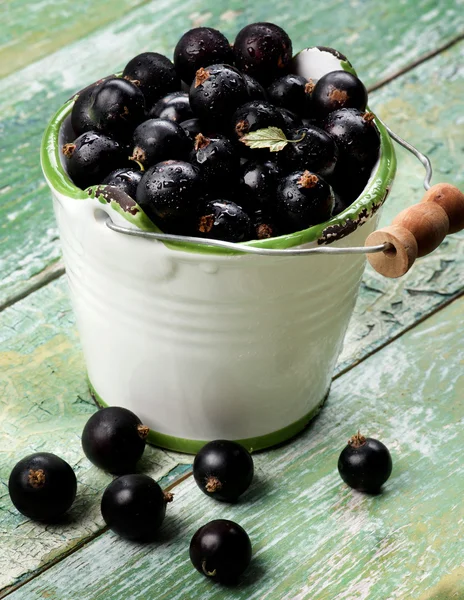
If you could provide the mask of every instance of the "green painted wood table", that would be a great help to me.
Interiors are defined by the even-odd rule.
[[[0,44],[0,237],[0,596],[16,600],[238,599],[385,600],[396,599],[439,600],[464,599],[464,470],[461,453],[464,442],[464,298],[464,235],[455,233],[400,280],[386,280],[367,267],[326,407],[304,432],[286,445],[255,455],[256,476],[249,492],[236,505],[218,504],[200,493],[191,476],[191,457],[148,447],[139,468],[176,494],[156,544],[142,545],[122,541],[104,527],[99,507],[101,494],[112,478],[86,461],[79,442],[83,425],[96,408],[88,391],[83,359],[68,296],[50,197],[39,167],[39,143],[46,122],[59,105],[76,90],[107,73],[119,70],[131,56],[148,49],[170,54],[181,31],[203,24],[222,29],[230,38],[246,23],[265,20],[279,23],[290,33],[296,49],[318,44],[335,47],[347,54],[370,89],[370,106],[391,128],[432,157],[435,182],[448,181],[463,188],[464,7],[461,0],[370,2],[332,0],[316,3],[294,3],[287,0],[208,2],[204,0],[125,0],[114,4],[105,0],[54,3],[11,0],[3,7]],[[72,464],[78,479],[78,498],[63,523],[45,526],[26,519],[11,505],[7,487],[9,472],[19,458],[34,451],[54,451]],[[189,563],[188,546],[191,535],[202,523],[221,517],[239,521],[249,532],[254,548],[253,563],[237,587],[220,587],[201,577]],[[359,428],[384,441],[391,449],[395,468],[381,495],[368,496],[352,491],[338,478],[337,457],[347,438]],[[423,174],[414,158],[401,149],[395,187],[382,213],[382,225],[420,198]]]

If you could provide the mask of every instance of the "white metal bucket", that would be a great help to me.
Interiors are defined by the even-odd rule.
[[[133,410],[151,430],[149,440],[162,447],[194,453],[207,441],[220,438],[236,440],[255,450],[278,444],[299,432],[320,409],[328,392],[334,368],[356,299],[365,263],[363,255],[268,256],[246,255],[215,248],[165,242],[115,233],[106,226],[107,215],[116,224],[148,231],[157,231],[136,204],[122,197],[83,192],[74,186],[65,173],[60,151],[62,143],[72,138],[69,121],[72,99],[58,111],[45,133],[42,150],[42,167],[52,192],[71,295],[92,392],[100,405],[119,405]],[[380,159],[363,194],[350,207],[330,221],[299,233],[245,244],[267,248],[309,247],[331,242],[335,246],[360,246],[377,225],[379,210],[389,191],[396,167],[393,145],[381,123],[377,123],[382,139]]]

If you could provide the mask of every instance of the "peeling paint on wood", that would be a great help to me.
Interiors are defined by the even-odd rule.
[[[464,525],[464,474],[462,460],[464,406],[462,365],[464,361],[464,348],[455,330],[463,328],[464,302],[461,298],[335,381],[327,404],[309,429],[289,445],[255,456],[256,476],[251,488],[237,505],[216,502],[200,493],[191,477],[175,488],[175,500],[170,506],[158,543],[144,546],[126,542],[107,532],[12,594],[12,600],[32,600],[45,597],[55,600],[120,600],[133,599],[182,600],[189,598],[232,600],[395,600],[453,600],[462,590],[462,540],[458,533]],[[188,555],[189,540],[198,527],[214,518],[231,518],[246,528],[254,546],[253,562],[238,588],[223,588],[205,579],[192,568]],[[379,496],[364,495],[351,490],[340,480],[336,467],[338,455],[349,437],[359,429],[384,441],[392,452],[394,466],[392,475]]]

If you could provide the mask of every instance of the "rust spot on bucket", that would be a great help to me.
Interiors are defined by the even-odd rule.
[[[104,198],[108,204],[112,201],[118,204],[123,211],[135,216],[139,213],[139,208],[134,200],[124,192],[118,188],[109,185],[107,186],[100,186],[95,189],[95,196],[100,196]],[[94,191],[88,190],[89,195],[93,195]]]

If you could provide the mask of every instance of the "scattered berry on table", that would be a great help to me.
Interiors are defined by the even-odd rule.
[[[288,65],[292,57],[292,43],[287,33],[276,24],[259,22],[247,25],[237,34],[234,44],[235,63],[238,68],[246,74],[252,76],[262,84],[267,85],[278,76],[285,73],[285,69]]]
[[[77,483],[74,471],[68,463],[59,457],[51,453],[41,452],[25,457],[17,463],[10,474],[8,486],[10,497],[12,502],[19,512],[33,520],[44,521],[54,521],[60,518],[72,505],[76,495]]]
[[[208,126],[220,130],[227,129],[228,122],[237,108],[249,100],[245,78],[236,69],[225,64],[214,64],[198,70],[191,85],[189,95],[191,107],[195,114]]]
[[[128,474],[117,478],[106,488],[101,501],[101,511],[104,521],[110,529],[120,536],[133,541],[144,542],[149,542],[154,540],[165,517],[167,503],[172,501],[173,495],[163,492],[159,484],[150,477],[143,474]]]
[[[351,487],[360,491],[371,493],[378,493],[382,485],[387,481],[391,474],[392,470],[392,461],[390,453],[386,446],[381,442],[372,438],[367,438],[358,433],[348,440],[348,444],[341,453],[338,462],[338,470],[343,481]]]
[[[311,97],[311,104],[314,114],[319,118],[323,118],[331,112],[344,108],[354,108],[363,112],[366,109],[368,96],[367,91],[363,83],[354,75],[346,71],[341,70],[328,73],[319,79],[312,92]]]
[[[194,118],[194,115],[191,109],[188,94],[185,92],[178,91],[167,95],[159,100],[148,113],[148,118],[159,118],[171,120],[180,123],[183,121]]]
[[[279,224],[283,231],[288,233],[301,230],[325,221],[331,217],[334,204],[334,198],[333,191],[327,182],[319,176],[307,170],[300,170],[281,178],[278,185],[276,196],[276,212]]]
[[[75,184],[82,189],[101,183],[108,174],[117,168],[128,164],[128,157],[124,146],[112,138],[104,134],[92,130],[80,135],[73,143],[68,143],[63,146],[62,151],[65,157],[67,170],[69,175]]]
[[[198,529],[192,538],[190,545],[190,558],[195,568],[205,576],[219,582],[228,583],[235,583],[248,567],[251,561],[252,553],[252,546],[248,534],[240,525],[229,520],[219,519],[210,522]]]
[[[200,68],[221,63],[232,65],[234,58],[232,49],[226,37],[219,31],[215,29],[206,27],[199,27],[190,30],[183,34],[176,46],[174,52],[174,64],[177,72],[181,78],[186,84],[191,85],[196,73]]]
[[[123,474],[133,472],[144,451],[149,430],[132,411],[122,407],[108,407],[99,410],[91,416],[84,427],[81,440],[84,453],[93,464],[113,474]]]
[[[196,223],[196,236],[215,239],[232,242],[241,242],[251,239],[252,229],[252,223],[250,218],[246,212],[238,205],[232,201],[224,199],[218,199],[207,203],[202,209]]]
[[[189,227],[193,222],[197,207],[203,192],[203,184],[199,168],[185,161],[168,160],[156,164],[145,172],[137,189],[136,201],[153,222],[157,224],[161,230],[167,233],[182,233],[184,227]]]
[[[250,453],[242,446],[234,441],[222,440],[214,440],[202,447],[195,457],[193,467],[193,474],[198,487],[207,495],[215,499],[228,502],[235,502],[249,487],[252,481],[254,472],[253,460]]]
[[[102,181],[102,185],[110,185],[123,191],[132,198],[135,199],[137,187],[143,175],[142,171],[130,167],[125,168],[120,168],[113,171]]]
[[[147,168],[163,160],[176,159],[182,160],[187,159],[192,146],[191,142],[183,129],[175,122],[165,119],[150,119],[140,124],[135,130],[133,136],[133,148],[131,158]]]
[[[146,52],[136,56],[128,62],[123,72],[123,77],[138,87],[145,97],[147,110],[162,97],[181,88],[181,82],[172,62],[167,57],[155,52]]]

